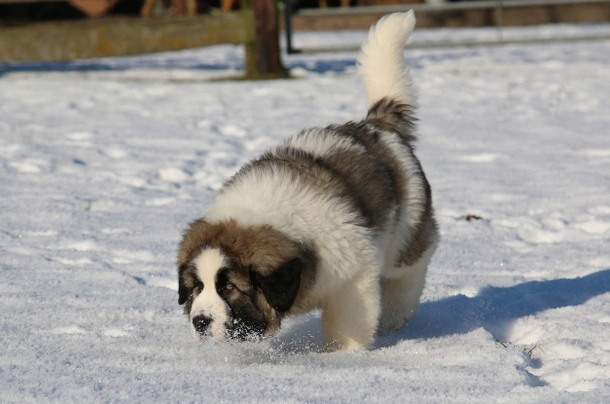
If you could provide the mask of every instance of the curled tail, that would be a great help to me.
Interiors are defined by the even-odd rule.
[[[416,106],[416,99],[412,86],[410,74],[406,66],[403,55],[403,48],[406,41],[413,30],[416,21],[413,10],[403,13],[393,13],[382,18],[370,29],[367,40],[362,44],[360,53],[358,57],[359,71],[363,79],[368,97],[368,104],[369,110],[384,98],[412,108]]]

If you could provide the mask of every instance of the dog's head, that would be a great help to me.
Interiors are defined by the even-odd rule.
[[[217,339],[233,338],[243,340],[272,334],[278,330],[283,316],[291,309],[301,291],[310,283],[315,265],[313,250],[302,243],[295,242],[283,234],[268,226],[241,226],[233,220],[211,223],[197,219],[187,230],[180,245],[178,256],[179,303],[184,305],[194,333],[200,337],[211,336]]]

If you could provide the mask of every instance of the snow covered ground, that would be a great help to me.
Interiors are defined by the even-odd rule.
[[[179,236],[188,222],[202,214],[216,190],[241,164],[301,128],[363,118],[366,96],[355,71],[355,52],[294,55],[283,59],[299,78],[274,82],[205,81],[211,77],[235,74],[242,67],[241,47],[226,46],[139,57],[58,64],[0,65],[0,403],[53,402],[296,402],[610,403],[610,40],[602,41],[492,47],[405,50],[420,94],[419,155],[432,185],[443,241],[431,265],[420,313],[404,330],[380,336],[371,352],[319,354],[322,338],[317,314],[290,319],[277,337],[261,343],[201,344],[193,340],[177,299],[174,259]],[[303,34],[295,39],[296,47],[335,43],[352,45],[364,38],[364,32]],[[486,38],[494,35],[493,29],[415,31],[413,42],[443,38]],[[554,33],[610,32],[610,25],[513,28],[516,37]]]

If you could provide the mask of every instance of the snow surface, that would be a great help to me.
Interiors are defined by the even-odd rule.
[[[363,118],[366,103],[363,87],[355,72],[355,52],[292,55],[283,59],[300,79],[267,82],[209,81],[205,79],[238,73],[242,65],[241,47],[225,46],[156,55],[54,64],[0,65],[0,402],[211,402],[298,403],[303,402],[610,403],[610,136],[610,40],[601,41],[491,47],[405,50],[420,96],[419,154],[432,186],[443,239],[431,265],[420,313],[404,330],[379,336],[372,352],[317,353],[322,341],[318,313],[288,320],[278,337],[259,343],[196,343],[178,304],[174,261],[177,244],[187,223],[202,214],[219,186],[243,163],[301,128]],[[360,42],[365,32],[303,34],[295,39],[296,46]],[[513,28],[514,36],[610,31],[610,25]],[[416,30],[413,41],[442,38],[489,38],[495,30]]]

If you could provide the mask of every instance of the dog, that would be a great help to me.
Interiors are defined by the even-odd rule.
[[[415,18],[412,11],[387,15],[371,28],[358,57],[358,68],[368,95],[368,114],[363,121],[304,130],[245,165],[223,185],[203,217],[192,222],[183,235],[178,251],[179,304],[183,306],[195,335],[200,338],[250,340],[275,335],[286,316],[319,309],[327,350],[365,350],[371,348],[379,326],[387,331],[401,329],[417,312],[428,266],[439,239],[429,183],[414,152],[415,132],[415,95],[402,52],[404,43],[414,28]]]

